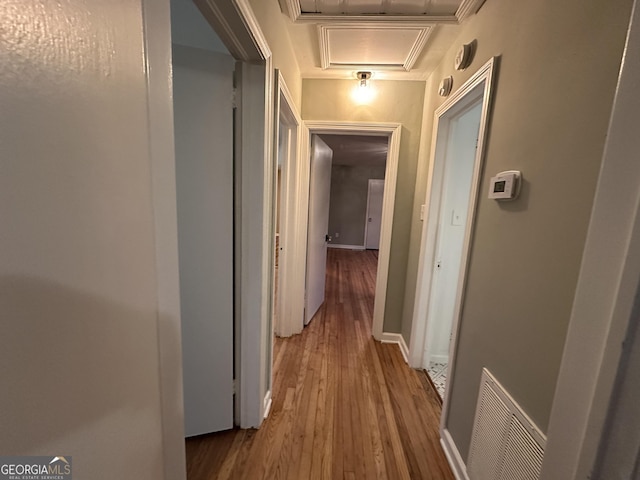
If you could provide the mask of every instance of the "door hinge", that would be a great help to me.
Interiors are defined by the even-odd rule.
[[[231,97],[232,107],[233,108],[237,108],[237,88],[234,87],[232,91]]]
[[[237,394],[237,382],[235,378],[234,378],[232,382],[232,394],[235,395]]]

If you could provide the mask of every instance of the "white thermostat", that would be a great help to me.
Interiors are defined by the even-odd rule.
[[[496,176],[492,177],[490,181],[489,198],[501,201],[512,200],[518,197],[521,185],[521,171],[511,170],[498,173]]]

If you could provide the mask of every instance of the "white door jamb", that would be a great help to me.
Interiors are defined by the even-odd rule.
[[[284,121],[284,125],[287,130],[285,144],[286,150],[281,173],[281,184],[284,195],[281,195],[280,220],[279,284],[278,301],[279,328],[275,333],[283,338],[302,332],[302,327],[294,315],[294,301],[297,290],[293,281],[296,277],[296,233],[299,227],[296,222],[298,204],[296,188],[300,169],[300,138],[302,121],[282,74],[278,71],[278,100],[280,119]]]

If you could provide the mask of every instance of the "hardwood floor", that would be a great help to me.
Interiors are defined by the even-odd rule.
[[[188,480],[231,479],[331,479],[335,480],[398,479],[454,480],[440,445],[438,431],[440,408],[436,393],[431,390],[422,373],[409,368],[396,345],[378,343],[371,335],[377,252],[329,249],[325,303],[301,335],[275,341],[274,358],[273,404],[270,414],[259,430],[234,430],[188,439],[186,443]]]

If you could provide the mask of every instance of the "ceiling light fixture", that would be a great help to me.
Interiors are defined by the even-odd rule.
[[[359,105],[365,105],[370,103],[374,98],[376,93],[374,87],[372,87],[370,80],[372,76],[372,72],[364,71],[360,71],[356,73],[357,83],[352,92],[352,98],[355,103]]]
[[[362,71],[358,71],[360,72],[357,72],[357,76],[360,89],[361,88],[367,88],[369,85],[369,81],[372,75],[371,72]]]

